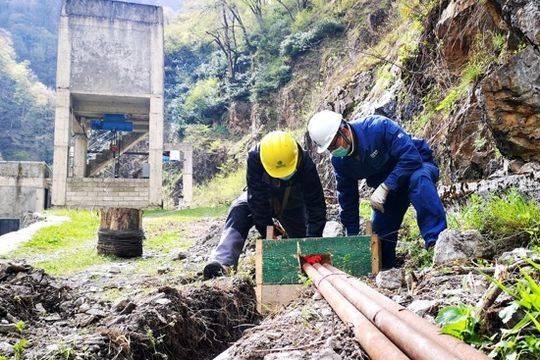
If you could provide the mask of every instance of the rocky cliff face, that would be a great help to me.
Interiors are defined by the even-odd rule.
[[[394,4],[373,8],[339,39],[324,43],[294,64],[292,80],[269,101],[254,104],[243,113],[244,122],[234,120],[259,135],[275,127],[303,127],[314,112],[325,108],[341,112],[348,118],[376,113],[393,118],[414,134],[426,138],[435,150],[443,172],[443,182],[450,182],[485,178],[501,168],[506,158],[527,161],[540,161],[540,2],[532,0],[490,0],[483,2],[472,0],[451,0],[426,4],[407,18],[394,22],[387,19],[398,18],[401,10]],[[314,154],[319,163],[323,181],[330,189],[333,183],[327,161]],[[238,119],[239,111],[230,111],[226,116]]]

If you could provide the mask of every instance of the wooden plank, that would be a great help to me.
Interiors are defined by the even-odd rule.
[[[259,284],[257,287],[257,293],[261,296],[257,298],[257,308],[260,313],[272,311],[276,310],[277,308],[288,304],[292,301],[298,298],[300,294],[303,290],[304,286],[300,284],[272,285],[267,285]]]
[[[262,239],[258,239],[256,240],[255,249],[255,264],[256,268],[255,270],[256,280],[256,284],[262,284],[263,272],[263,252]]]
[[[267,226],[266,229],[266,239],[271,240],[275,239],[274,238],[274,227],[272,226]]]
[[[356,276],[367,275],[371,270],[370,236],[352,236],[350,237],[322,238],[288,239],[272,240],[262,240],[262,283],[266,285],[275,284],[298,284],[302,282],[303,278],[299,262],[299,255],[305,256],[315,254],[322,254],[329,257],[333,265],[350,274]]]
[[[382,264],[382,255],[381,251],[380,240],[377,235],[373,233],[371,236],[371,268],[372,274],[378,274],[378,272],[380,272]]]

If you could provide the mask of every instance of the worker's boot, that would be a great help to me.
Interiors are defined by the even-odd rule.
[[[222,276],[226,276],[229,275],[230,269],[228,266],[223,265],[217,261],[212,261],[208,263],[207,263],[203,270],[203,275],[205,280],[206,280]]]

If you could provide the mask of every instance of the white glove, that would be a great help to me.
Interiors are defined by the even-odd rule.
[[[372,208],[384,213],[384,204],[386,200],[389,191],[385,184],[381,183],[376,189],[373,193],[370,198],[370,203]]]

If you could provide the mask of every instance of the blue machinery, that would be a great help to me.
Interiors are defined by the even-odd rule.
[[[113,164],[114,176],[115,178],[119,177],[119,164],[118,160],[121,153],[121,145],[119,133],[120,131],[127,132],[133,132],[133,122],[129,121],[129,117],[124,114],[104,114],[102,119],[91,119],[91,129],[103,131],[111,131],[113,135],[109,149],[112,153],[113,157]]]
[[[133,131],[133,124],[125,114],[104,114],[103,119],[95,119],[91,120],[91,128],[95,130],[122,131],[129,132]]]

